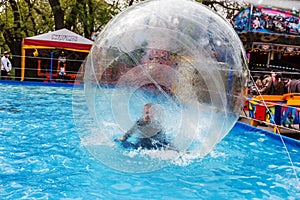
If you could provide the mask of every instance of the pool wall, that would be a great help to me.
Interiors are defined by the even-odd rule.
[[[264,134],[273,139],[277,140],[281,142],[284,141],[286,145],[287,144],[300,148],[300,141],[283,135],[274,133],[266,130],[251,126],[242,122],[237,122],[234,127],[235,128],[239,128],[248,130],[250,132],[255,132],[255,133],[259,132],[259,134]],[[282,137],[282,140],[281,139]]]
[[[6,80],[0,80],[0,83],[3,84],[16,85],[33,86],[44,86],[61,87],[67,87],[82,86],[82,84],[74,84],[68,83],[52,82],[43,82],[27,81],[22,81]]]

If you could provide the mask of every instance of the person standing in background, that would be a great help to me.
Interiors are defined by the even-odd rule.
[[[9,59],[10,53],[11,52],[5,51],[3,57],[1,59],[1,76],[3,80],[6,80],[10,79],[11,72],[12,68],[12,65]]]
[[[274,90],[272,94],[277,95],[283,95],[285,92],[285,85],[283,80],[282,75],[281,73],[276,73],[275,78],[275,80],[273,82],[273,86]]]
[[[300,80],[298,79],[293,75],[291,75],[291,77],[286,85],[287,91],[289,93],[299,93],[300,91]]]
[[[66,57],[64,51],[62,51],[61,54],[58,59],[59,65],[59,76],[63,77],[64,76],[66,75]]]
[[[258,94],[270,94],[271,92],[272,82],[273,84],[272,79],[272,77],[271,76],[267,74],[268,75],[261,75],[256,82],[256,83],[258,90]]]

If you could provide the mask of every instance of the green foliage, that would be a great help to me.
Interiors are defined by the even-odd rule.
[[[1,50],[11,50],[13,54],[21,55],[21,44],[23,38],[40,34],[55,30],[57,26],[61,26],[61,17],[63,17],[63,24],[62,26],[89,39],[92,33],[101,31],[111,18],[119,12],[127,7],[139,2],[143,0],[64,0],[4,0],[0,2],[0,46]],[[209,1],[197,0],[198,2],[202,2],[210,5],[214,2],[220,4],[221,0]],[[186,26],[186,30],[192,33],[198,32]]]
[[[116,13],[117,7],[109,4],[102,0],[26,0],[10,0],[8,1],[0,1],[0,46],[1,50],[11,50],[13,54],[18,54],[20,56],[22,39],[26,37],[33,36],[55,30],[57,15],[55,18],[55,10],[63,10],[60,16],[64,16],[63,25],[66,28],[88,38],[90,37],[92,32],[100,31],[105,25]]]

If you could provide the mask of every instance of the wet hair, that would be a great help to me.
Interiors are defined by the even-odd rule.
[[[153,104],[152,103],[148,103],[143,106],[145,107],[149,107],[149,108],[153,106]]]

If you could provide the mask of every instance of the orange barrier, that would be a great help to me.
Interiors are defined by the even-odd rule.
[[[82,78],[84,73],[84,69],[83,64],[80,69],[80,72],[76,73],[72,72],[74,73],[68,72],[68,74],[69,75],[65,76],[69,78],[69,81],[75,81],[76,78]],[[50,73],[48,73],[42,72],[41,67],[41,60],[38,60],[37,75],[39,77],[45,77],[44,83],[45,82],[49,82],[50,78]],[[57,70],[56,71],[53,76],[55,80],[58,77],[60,69],[60,62],[58,62]],[[54,80],[51,81],[54,82]]]
[[[263,95],[255,97],[256,98],[249,99],[245,102],[244,111],[247,110],[249,111],[249,117],[252,118],[251,123],[252,126],[258,126],[259,121],[264,122],[270,123],[274,125],[274,132],[278,132],[278,125],[281,125],[291,127],[295,125],[300,123],[299,117],[300,109],[300,93],[288,93],[290,94],[278,95]]]
[[[255,100],[269,102],[286,102],[286,105],[289,106],[295,106],[300,107],[300,93],[287,93],[289,94],[277,95],[261,95],[254,98],[252,99]]]

